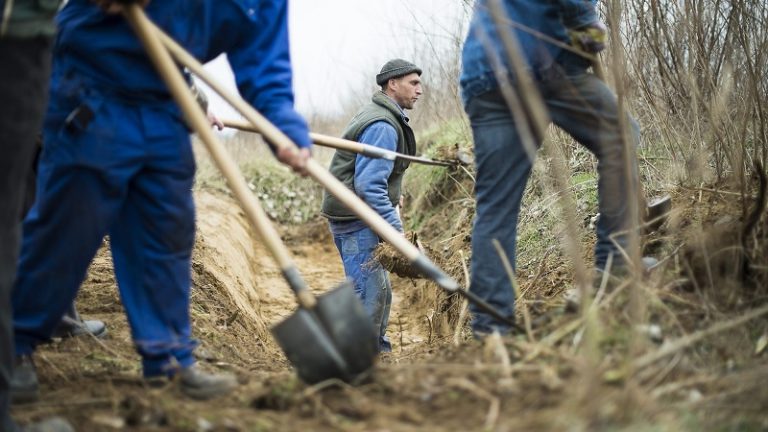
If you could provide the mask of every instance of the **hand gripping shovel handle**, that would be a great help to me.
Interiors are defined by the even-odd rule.
[[[500,321],[516,327],[513,320],[503,315],[495,308],[475,295],[461,288],[457,282],[444,272],[423,254],[400,233],[390,225],[355,194],[311,157],[306,166],[307,173],[354,213],[382,238],[407,258],[411,264],[425,275],[435,281],[440,288],[451,293],[458,293]],[[240,97],[227,90],[210,75],[198,61],[161,30],[148,20],[146,20],[147,25],[152,26],[160,40],[181,65],[185,66],[215,91],[233,107],[264,136],[269,144],[279,149],[287,148],[297,151],[296,145],[282,132]],[[213,133],[206,128],[207,133]]]
[[[408,155],[392,151],[382,149],[378,147],[366,144],[316,133],[309,133],[314,144],[326,147],[350,151],[371,158],[390,160],[400,159],[407,160],[417,163],[428,165],[449,167],[459,165],[458,161],[453,162],[449,161],[431,159],[415,156]],[[246,121],[232,120],[223,120],[222,123],[227,127],[249,132],[259,133],[259,130]]]
[[[236,164],[212,132],[207,119],[199,107],[174,61],[157,36],[154,26],[139,6],[133,4],[125,7],[124,13],[144,46],[152,61],[156,66],[193,129],[201,138],[217,165],[224,175],[229,185],[256,231],[280,267],[286,280],[296,295],[299,303],[303,308],[310,309],[315,306],[316,300],[307,287],[291,258],[289,253],[264,211],[246,184]]]

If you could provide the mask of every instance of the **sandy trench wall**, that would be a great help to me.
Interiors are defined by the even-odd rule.
[[[255,332],[257,337],[267,338],[268,330],[261,308],[261,302],[263,295],[259,290],[259,275],[266,271],[278,271],[275,265],[266,254],[237,203],[230,197],[205,191],[195,192],[195,198],[197,209],[197,235],[193,257],[193,273],[199,288],[216,290],[213,295],[225,295],[226,299],[217,299],[228,308],[235,307],[245,326]]]

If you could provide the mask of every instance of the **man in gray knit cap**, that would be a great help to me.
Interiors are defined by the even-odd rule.
[[[385,63],[375,80],[382,89],[374,94],[370,103],[365,106],[353,117],[344,133],[343,138],[410,155],[415,155],[416,142],[405,111],[412,108],[422,93],[421,78],[421,69],[412,63],[401,59],[395,59]],[[329,219],[331,232],[342,259],[346,275],[353,280],[355,290],[373,321],[375,328],[379,329],[378,341],[381,352],[391,351],[391,345],[385,334],[389,315],[392,293],[388,273],[372,256],[373,251],[380,241],[376,233],[334,197],[326,192],[322,205],[322,215]],[[351,189],[395,228],[403,233],[398,207],[400,203],[402,178],[410,162],[401,160],[394,161],[370,158],[347,151],[337,149],[330,166],[330,172]]]

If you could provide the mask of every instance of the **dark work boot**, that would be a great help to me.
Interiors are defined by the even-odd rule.
[[[209,399],[227,394],[234,390],[238,384],[236,378],[230,374],[207,373],[194,365],[179,371],[176,378],[183,393],[191,398],[204,400]]]
[[[11,402],[14,404],[19,404],[35,402],[39,399],[39,386],[35,366],[31,356],[26,355],[16,357],[16,358],[10,382],[10,390]]]
[[[98,338],[104,338],[107,333],[106,325],[102,321],[96,320],[82,320],[73,303],[69,311],[66,312],[61,321],[54,331],[52,337],[57,338],[65,338],[83,335],[90,334]]]

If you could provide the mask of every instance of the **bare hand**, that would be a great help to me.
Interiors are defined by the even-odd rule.
[[[395,206],[395,210],[399,218],[402,220],[402,214],[404,205],[405,197],[404,195],[401,195],[399,200],[397,206]]]
[[[219,131],[223,130],[224,126],[223,122],[214,114],[208,111],[207,116],[209,123],[211,126],[215,126]]]
[[[108,14],[118,14],[122,13],[124,7],[130,4],[137,4],[142,7],[146,7],[151,0],[92,0],[92,2],[101,7],[104,12]]]
[[[311,155],[310,148],[304,148],[297,150],[294,148],[285,147],[277,150],[277,158],[283,163],[290,166],[294,171],[302,176],[308,176],[307,167],[307,163]]]

